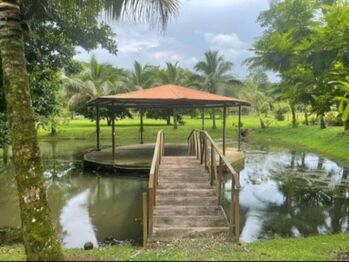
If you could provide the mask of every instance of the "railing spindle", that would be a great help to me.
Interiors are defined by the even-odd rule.
[[[216,181],[216,191],[218,195],[218,204],[222,206],[222,191],[224,192],[225,185],[223,172],[226,167],[227,172],[231,174],[232,178],[232,189],[231,193],[230,216],[230,232],[233,240],[239,243],[240,229],[240,217],[239,194],[240,183],[239,180],[239,176],[207,132],[208,131],[194,129],[189,135],[188,140],[189,151],[192,155],[196,155],[197,159],[209,170],[210,178],[210,182],[212,186],[215,179]],[[216,160],[216,153],[219,157],[219,163],[217,167]]]

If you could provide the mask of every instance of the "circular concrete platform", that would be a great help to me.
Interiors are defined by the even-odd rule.
[[[84,155],[84,164],[85,168],[92,169],[109,171],[130,172],[143,174],[149,172],[154,151],[154,144],[136,144],[132,145],[122,146],[117,147],[115,152],[116,160],[113,164],[112,157],[112,148],[105,148],[99,151],[93,151],[89,152]],[[188,151],[187,144],[182,144],[166,143],[165,148],[165,155],[187,155]]]
[[[116,160],[113,164],[112,157],[112,152],[111,148],[105,148],[99,151],[93,151],[89,152],[84,155],[84,167],[87,169],[97,170],[121,173],[132,173],[142,175],[146,175],[149,173],[154,150],[154,144],[134,144],[132,145],[122,146],[116,147]],[[238,172],[239,172],[244,161],[244,154],[231,147],[227,147],[226,152],[226,156],[228,160]],[[188,153],[188,148],[187,144],[166,143],[165,148],[165,155],[170,156],[186,156]]]

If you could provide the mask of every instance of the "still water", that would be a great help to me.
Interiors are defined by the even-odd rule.
[[[312,153],[298,152],[277,148],[261,146],[247,146],[246,151],[245,167],[240,173],[241,188],[240,193],[241,219],[241,241],[250,242],[260,239],[269,239],[277,236],[288,237],[303,237],[311,235],[347,232],[349,228],[349,168],[328,159]],[[229,206],[231,190],[231,178],[225,184],[225,209]]]
[[[349,225],[349,170],[338,163],[311,153],[290,151],[286,149],[260,146],[246,146],[245,168],[240,172],[241,188],[240,194],[241,214],[241,240],[247,242],[279,236],[302,236],[346,232]],[[141,214],[141,192],[145,191],[147,186],[147,177],[122,177],[100,176],[96,173],[84,172],[82,168],[82,153],[94,147],[93,142],[84,140],[78,141],[63,140],[58,142],[46,141],[40,142],[44,163],[49,204],[51,209],[55,227],[65,247],[82,247],[85,242],[90,241],[96,246],[107,238],[140,241],[142,237]],[[7,226],[15,227],[20,225],[19,211],[16,192],[15,182],[9,171],[0,161],[0,227]],[[225,182],[225,206],[229,207],[231,179]]]

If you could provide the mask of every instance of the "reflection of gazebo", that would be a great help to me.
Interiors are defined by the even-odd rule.
[[[227,107],[239,107],[238,140],[238,148],[240,151],[240,138],[241,116],[241,106],[249,106],[249,103],[243,100],[209,93],[176,85],[165,85],[157,87],[121,94],[99,97],[89,102],[89,106],[96,108],[96,123],[97,145],[96,150],[100,151],[100,133],[99,122],[100,118],[99,109],[102,107],[107,108],[111,111],[112,133],[112,161],[115,162],[115,109],[122,109],[131,108],[140,110],[140,119],[141,143],[143,143],[143,115],[145,109],[173,109],[174,121],[176,121],[176,108],[198,108],[202,109],[207,108],[223,108],[223,152],[225,155],[226,145],[226,123]],[[204,127],[204,116],[202,122]]]

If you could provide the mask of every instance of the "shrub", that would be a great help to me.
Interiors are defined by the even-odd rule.
[[[344,123],[343,122],[341,118],[339,113],[335,111],[331,111],[327,113],[324,118],[325,121],[328,126],[343,126]]]

